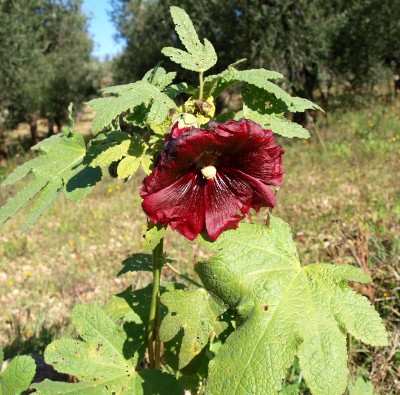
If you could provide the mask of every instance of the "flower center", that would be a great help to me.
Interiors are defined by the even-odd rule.
[[[213,166],[207,166],[202,169],[201,170],[202,173],[204,178],[208,179],[212,179],[215,178],[217,171],[215,167]]]

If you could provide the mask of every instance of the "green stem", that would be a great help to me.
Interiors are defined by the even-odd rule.
[[[163,237],[153,251],[153,288],[150,308],[148,325],[147,342],[150,368],[160,369],[160,355],[161,345],[159,337],[159,330],[161,318],[160,315],[160,283],[161,271],[163,264]]]
[[[199,73],[199,100],[203,100],[203,94],[204,84],[203,71]]]

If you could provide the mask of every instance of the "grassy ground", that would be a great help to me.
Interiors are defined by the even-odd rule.
[[[400,334],[399,330],[400,314],[400,220],[399,178],[400,170],[400,102],[350,113],[337,113],[319,123],[310,140],[282,140],[285,150],[284,165],[286,173],[274,213],[290,223],[304,263],[326,261],[355,264],[370,272],[375,280],[373,285],[354,287],[369,297],[385,320],[391,335],[391,346],[383,349],[370,348],[349,338],[350,358],[352,375],[361,374],[374,382],[375,390],[382,394],[400,394]],[[70,309],[74,304],[92,302],[103,304],[112,293],[122,290],[132,282],[139,288],[149,281],[145,274],[115,277],[121,267],[120,262],[132,253],[139,251],[145,228],[145,217],[141,211],[138,191],[140,184],[139,177],[124,184],[107,178],[86,200],[74,204],[61,198],[52,210],[29,232],[21,236],[19,232],[23,214],[18,216],[0,231],[0,302],[2,313],[0,325],[0,343],[5,344],[7,356],[34,351],[42,351],[47,342],[70,331],[68,326]],[[167,232],[166,249],[182,271],[192,274],[192,268],[195,261],[204,257],[201,249],[171,231]],[[0,205],[13,193],[13,189],[1,189]],[[77,128],[87,132],[90,120],[88,116],[80,121]],[[0,170],[0,180],[22,159],[17,157],[7,170]],[[18,153],[24,135],[22,131],[20,140],[14,138],[14,152]],[[255,216],[254,221],[264,221],[265,211]],[[173,273],[165,268],[164,279],[173,277]]]

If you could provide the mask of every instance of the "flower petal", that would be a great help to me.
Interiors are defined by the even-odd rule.
[[[233,173],[227,172],[224,170],[218,172],[215,178],[208,180],[205,190],[205,223],[208,234],[211,240],[215,240],[224,230],[236,228],[239,222],[250,210],[252,199],[252,189],[247,181]]]
[[[225,174],[229,174],[231,178],[235,178],[240,179],[245,182],[250,186],[252,192],[252,196],[251,207],[258,211],[260,207],[269,207],[273,208],[276,203],[276,197],[274,192],[265,184],[258,179],[247,174],[237,169],[225,169]]]
[[[282,165],[282,155],[285,151],[279,146],[270,147],[266,146],[260,146],[259,149],[251,152],[246,152],[242,153],[237,156],[233,167],[255,178],[256,178],[269,185],[281,185],[284,171]]]
[[[283,151],[281,147],[275,145],[273,133],[250,121],[243,119],[239,121],[231,121],[224,124],[210,123],[210,129],[197,129],[179,130],[172,127],[171,133],[165,140],[164,149],[157,165],[150,176],[145,178],[140,194],[144,198],[143,208],[152,221],[165,225],[169,224],[192,241],[205,227],[211,239],[215,240],[223,230],[237,227],[240,220],[253,208],[257,210],[262,206],[275,206],[275,194],[267,185],[281,185],[283,171],[281,163]],[[205,169],[214,169],[215,173],[210,173],[206,180],[203,176]]]
[[[239,222],[248,213],[251,207],[257,210],[262,206],[274,207],[276,200],[274,192],[266,185],[257,179],[235,169],[225,168],[220,170],[215,178],[208,181],[205,190],[205,220],[206,228],[211,240],[216,240],[221,233],[226,230],[236,228]]]
[[[190,240],[194,240],[204,227],[205,216],[204,197],[205,181],[196,173],[189,172],[174,183],[165,188],[158,190],[157,192],[144,194],[144,198],[142,206],[147,216],[155,223],[161,223],[163,226],[169,224],[173,230],[176,230]]]

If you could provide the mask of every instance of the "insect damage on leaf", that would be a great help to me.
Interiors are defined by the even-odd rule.
[[[39,152],[39,156],[21,165],[2,182],[1,186],[5,187],[15,183],[28,175],[32,175],[33,179],[21,190],[8,200],[5,205],[0,208],[0,226],[16,214],[32,199],[37,195],[37,199],[33,205],[21,231],[25,231],[35,224],[39,217],[49,209],[62,191],[68,199],[75,201],[85,197],[93,188],[96,183],[101,180],[102,174],[100,168],[96,166],[92,168],[86,165],[84,159],[86,155],[86,146],[81,134],[67,127],[62,134],[53,136],[38,143],[32,149]]]
[[[162,49],[162,53],[174,62],[181,65],[184,68],[192,71],[203,72],[209,69],[215,65],[217,61],[217,56],[214,48],[210,42],[206,39],[204,39],[204,44],[201,43],[195,30],[192,22],[186,12],[182,9],[173,5],[171,8],[171,14],[175,25],[175,29],[182,43],[186,49],[185,51],[171,47],[166,47]]]
[[[301,267],[288,224],[272,216],[270,228],[248,224],[241,224],[238,230],[227,231],[214,243],[204,241],[200,242],[217,253],[211,261],[197,264],[196,269],[206,288],[232,307],[236,308],[243,320],[242,324],[227,340],[216,357],[211,363],[206,393],[215,394],[243,394],[242,389],[247,388],[250,393],[274,393],[279,391],[287,371],[297,354],[306,383],[315,395],[341,395],[346,388],[348,375],[346,341],[342,328],[366,344],[387,346],[387,335],[382,320],[366,298],[357,294],[347,285],[347,281],[369,282],[370,277],[357,268],[349,265],[313,264]]]

